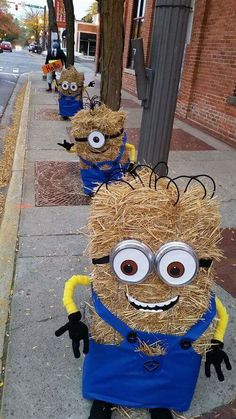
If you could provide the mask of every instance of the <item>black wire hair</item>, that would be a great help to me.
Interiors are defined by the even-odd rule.
[[[152,183],[152,179],[154,176],[154,189],[158,192],[158,182],[162,179],[166,179],[170,181],[167,184],[167,189],[169,189],[170,184],[173,184],[176,190],[177,196],[176,200],[173,205],[175,206],[179,201],[180,195],[180,191],[177,182],[179,180],[188,180],[183,193],[186,193],[192,182],[195,182],[202,186],[203,191],[203,195],[202,199],[205,199],[207,196],[207,188],[204,184],[199,178],[204,178],[211,181],[212,185],[212,190],[211,194],[209,198],[211,199],[215,196],[216,186],[214,179],[210,176],[205,174],[201,174],[192,176],[182,175],[175,177],[171,178],[168,174],[168,167],[165,161],[158,162],[153,168],[147,164],[139,164],[135,165],[131,171],[123,168],[118,168],[112,171],[111,172],[106,181],[101,184],[96,191],[95,196],[99,191],[105,184],[107,191],[110,183],[119,182],[126,183],[133,191],[135,188],[128,180],[120,179],[114,179],[115,175],[121,171],[123,175],[127,174],[131,175],[133,178],[138,179],[142,186],[145,186],[137,171],[144,167],[150,170],[150,175],[148,185],[151,190],[153,188]],[[155,172],[158,172],[158,166],[164,165],[166,173],[160,176]]]
[[[84,109],[93,110],[97,107],[101,106],[102,104],[102,103],[99,96],[97,95],[90,96],[86,88],[85,91],[86,95],[83,96],[83,103]]]

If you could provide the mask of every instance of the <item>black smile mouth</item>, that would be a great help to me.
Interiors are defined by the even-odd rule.
[[[130,304],[135,308],[141,311],[150,312],[161,312],[166,311],[172,308],[179,300],[179,295],[172,298],[163,302],[151,303],[142,302],[138,300],[126,293],[126,297]]]

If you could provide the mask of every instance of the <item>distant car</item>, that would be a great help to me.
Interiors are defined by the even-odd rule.
[[[42,46],[38,44],[30,44],[28,48],[29,51],[35,53],[41,54],[42,50]]]
[[[36,44],[33,43],[29,44],[28,49],[29,53],[30,51],[31,53],[33,46]]]
[[[0,53],[3,53],[3,50],[0,44]]]
[[[11,42],[6,41],[2,41],[0,45],[2,46],[0,47],[4,50],[2,51],[7,51],[12,52],[12,46]]]

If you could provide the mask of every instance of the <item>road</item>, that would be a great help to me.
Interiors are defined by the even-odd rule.
[[[28,73],[32,71],[41,71],[41,65],[44,63],[45,59],[39,55],[30,53],[26,50],[18,51],[13,50],[13,53],[7,52],[3,52],[0,56],[0,119],[3,114],[5,108],[10,98],[19,77],[22,74]]]

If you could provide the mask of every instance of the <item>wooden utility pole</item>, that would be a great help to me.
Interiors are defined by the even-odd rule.
[[[141,77],[137,87],[141,95],[138,97],[143,100],[143,112],[138,157],[139,162],[144,161],[154,166],[160,161],[168,162],[168,158],[175,111],[182,64],[187,32],[190,21],[189,19],[192,12],[193,0],[156,0],[153,32],[152,39],[149,68],[146,74],[147,78],[145,82],[145,75]],[[140,65],[137,60],[135,68],[137,76],[140,75]],[[157,172],[160,174],[165,171],[164,166]],[[142,78],[144,82],[142,86]]]

